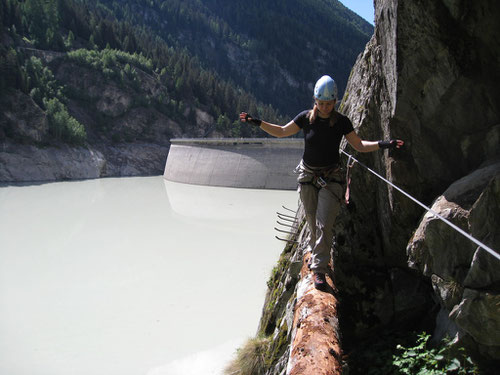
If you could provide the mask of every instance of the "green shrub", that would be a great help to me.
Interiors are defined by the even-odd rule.
[[[349,371],[351,375],[400,375],[404,374],[419,375],[437,375],[490,374],[487,369],[479,369],[466,354],[464,349],[450,344],[450,340],[445,340],[435,347],[431,347],[428,341],[431,336],[425,333],[388,331],[364,342],[358,343],[348,356]]]
[[[53,73],[48,66],[45,66],[41,59],[33,56],[26,60],[23,69],[27,76],[29,94],[38,105],[43,105],[45,99],[52,98],[57,98],[64,101],[63,87],[59,85]]]
[[[418,337],[416,346],[407,348],[400,345],[396,347],[402,354],[394,355],[392,363],[398,370],[397,374],[420,375],[439,375],[454,374],[458,375],[475,374],[479,373],[477,368],[469,357],[467,357],[463,348],[453,348],[450,344],[449,340],[444,341],[442,346],[438,348],[428,348],[428,341],[431,336],[423,332]]]
[[[106,49],[99,51],[94,50],[80,49],[68,52],[68,58],[83,66],[85,66],[101,72],[108,78],[118,78],[123,81],[126,77],[133,82],[138,81],[138,76],[135,67],[152,74],[153,66],[152,62],[141,54],[136,53],[132,54],[118,50],[106,48]]]
[[[58,99],[54,98],[48,100],[44,99],[44,104],[46,108],[50,131],[56,139],[66,142],[78,145],[82,145],[85,143],[87,135],[84,126],[78,122],[75,118],[71,117],[67,111],[66,107]]]

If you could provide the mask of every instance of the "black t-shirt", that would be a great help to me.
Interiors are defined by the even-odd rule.
[[[334,125],[330,127],[330,118],[324,119],[317,116],[314,122],[310,125],[309,118],[309,114],[310,110],[305,110],[297,115],[293,121],[303,130],[305,142],[305,147],[303,157],[304,162],[311,167],[322,167],[331,166],[339,163],[339,149],[342,136],[346,135],[354,130],[351,122],[346,116],[339,114]]]

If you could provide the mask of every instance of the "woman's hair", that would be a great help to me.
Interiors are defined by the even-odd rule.
[[[314,123],[318,115],[318,111],[319,111],[317,106],[315,102],[313,106],[313,107],[309,112],[308,116],[310,124]],[[330,114],[329,123],[330,121],[329,126],[332,127],[334,126],[338,118],[338,113],[334,108]]]

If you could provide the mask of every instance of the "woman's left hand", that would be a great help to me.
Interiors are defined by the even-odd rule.
[[[391,144],[393,142],[395,142],[396,146],[395,144],[395,148],[400,148],[404,145],[404,141],[403,140],[399,140],[399,139],[397,140],[391,140]]]
[[[386,148],[390,149],[395,148],[400,148],[404,145],[404,141],[397,139],[399,140],[391,139],[393,140],[385,141],[379,141],[379,148],[383,149]]]

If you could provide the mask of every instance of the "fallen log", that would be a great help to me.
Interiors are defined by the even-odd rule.
[[[324,291],[317,290],[314,286],[311,272],[308,268],[310,253],[304,255],[300,278],[297,288],[297,297],[294,312],[293,327],[290,351],[286,375],[342,375],[342,354],[337,309],[338,301],[336,297],[336,289],[333,280],[333,270],[327,277],[328,288]]]

